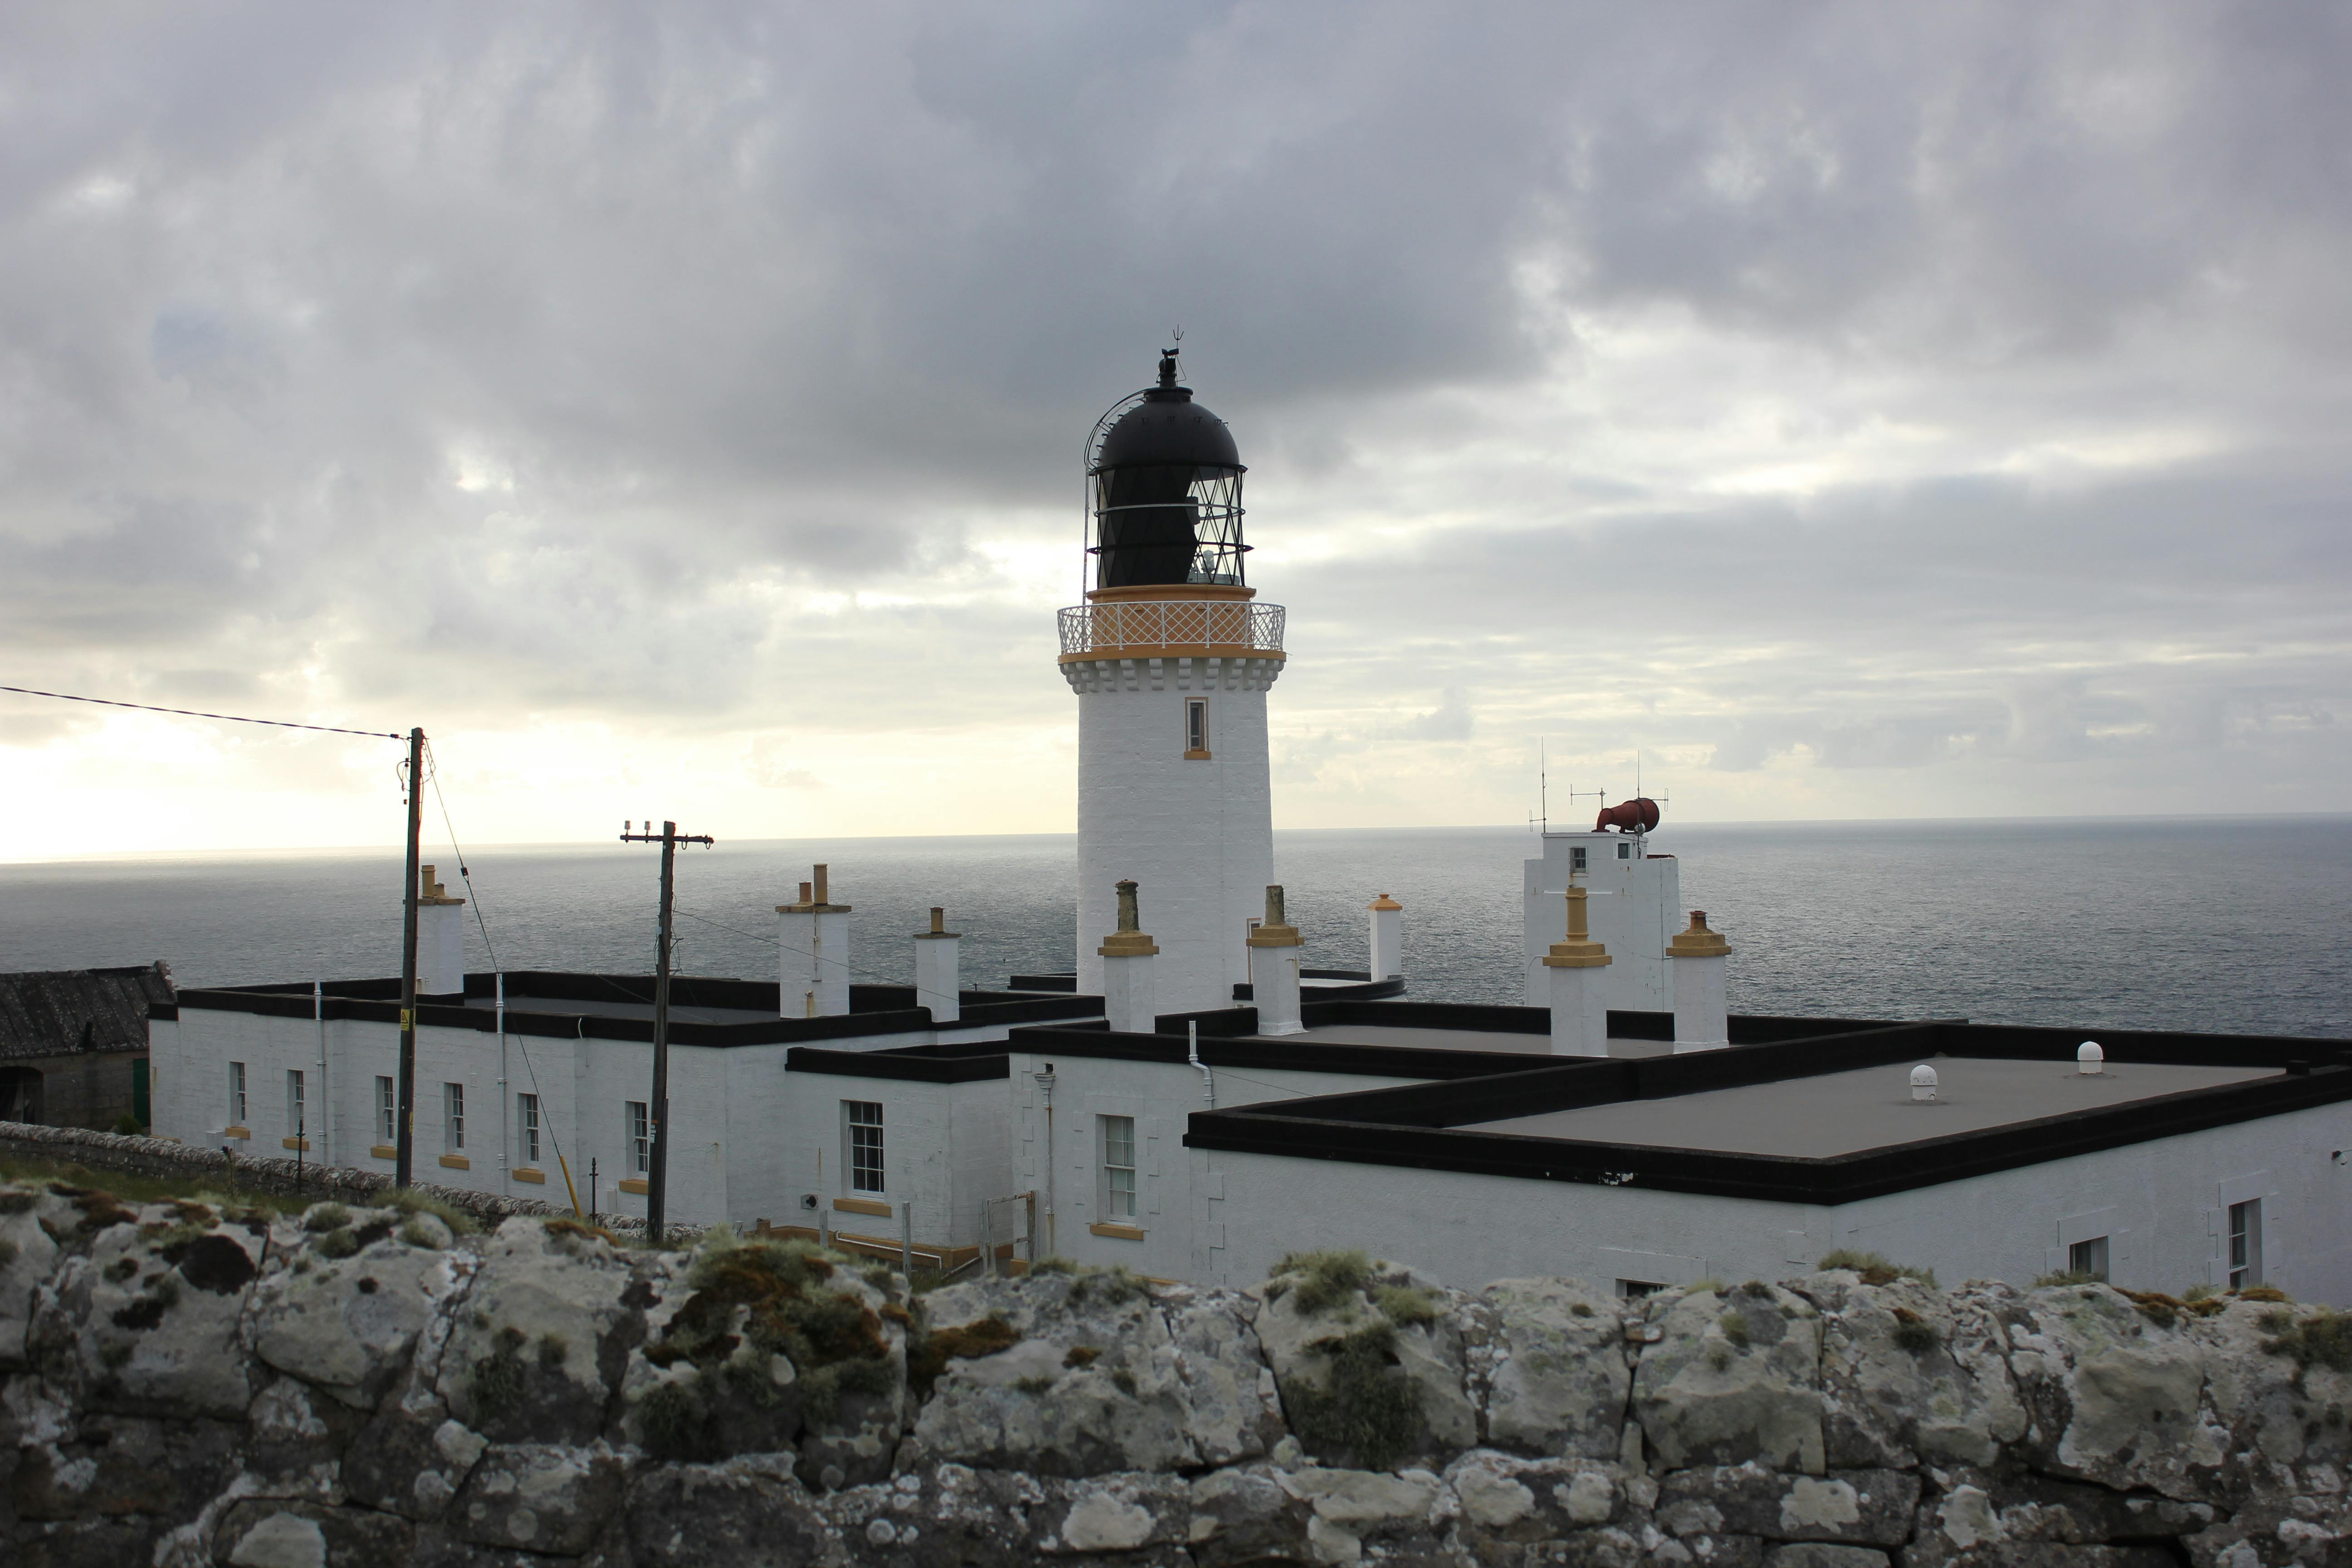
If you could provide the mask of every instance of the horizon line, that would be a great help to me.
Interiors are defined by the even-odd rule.
[[[1675,824],[1675,827],[1707,828],[1872,826],[1906,824],[1917,826],[1972,824],[2273,822],[2352,817],[2352,808],[2312,811],[2078,814],[1916,816],[1798,817],[1706,820]],[[310,856],[403,855],[405,846],[395,843],[290,847],[267,846],[89,851],[77,855],[0,857],[0,868],[174,858],[285,858]],[[910,844],[967,839],[1076,839],[1076,829],[1046,833],[971,833],[769,837],[718,840],[720,847],[808,844]],[[1370,835],[1420,833],[1513,833],[1538,837],[1535,824],[1432,824],[1345,827],[1275,827],[1276,834]],[[464,857],[471,860],[486,851],[577,849],[618,840],[602,837],[483,842]],[[1571,826],[1546,828],[1551,833],[1588,831]],[[440,853],[441,846],[425,846],[419,856]],[[1655,833],[1673,831],[1663,825]]]

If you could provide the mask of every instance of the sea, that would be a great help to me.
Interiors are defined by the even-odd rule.
[[[1704,909],[1735,948],[1727,976],[1734,1012],[2352,1037],[2352,816],[1666,825],[1651,847],[1678,856],[1684,905]],[[397,847],[384,850],[133,856],[0,865],[0,972],[167,962],[183,986],[396,975],[403,868]],[[834,901],[849,903],[858,980],[909,983],[913,935],[938,904],[961,933],[966,984],[994,987],[1013,973],[1066,972],[1073,964],[1075,839],[1064,835],[725,842],[678,852],[678,971],[704,976],[773,977],[776,904],[792,900],[814,861],[828,863]],[[1524,828],[1277,831],[1275,865],[1312,966],[1357,969],[1367,963],[1364,904],[1383,892],[1402,902],[1407,994],[1433,1001],[1520,1003],[1521,863],[1539,851]],[[659,848],[619,843],[469,847],[462,864],[446,845],[427,848],[449,892],[468,898],[468,968],[649,973],[655,947]]]

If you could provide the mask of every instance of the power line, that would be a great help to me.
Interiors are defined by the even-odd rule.
[[[181,716],[189,716],[321,732],[342,733],[374,738],[406,739],[399,734],[256,718],[200,710],[184,710],[1,685],[0,691]]]

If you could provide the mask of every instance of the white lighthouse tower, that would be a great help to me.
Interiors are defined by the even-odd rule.
[[[1157,385],[1122,400],[1097,423],[1086,454],[1089,500],[1087,603],[1060,611],[1061,669],[1079,700],[1077,973],[1080,992],[1101,992],[1104,939],[1117,929],[1119,882],[1138,884],[1141,923],[1158,941],[1157,1009],[1168,1014],[1234,1005],[1233,986],[1249,979],[1247,936],[1273,880],[1266,693],[1283,668],[1283,608],[1257,603],[1244,579],[1241,462],[1231,432],[1180,384],[1176,352],[1163,352]]]

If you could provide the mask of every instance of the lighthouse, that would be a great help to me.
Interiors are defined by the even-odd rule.
[[[1060,668],[1079,703],[1077,973],[1080,992],[1101,992],[1104,938],[1118,929],[1119,883],[1137,885],[1141,925],[1158,943],[1157,1008],[1168,1014],[1234,1005],[1234,986],[1249,979],[1247,936],[1273,880],[1266,699],[1285,663],[1283,607],[1258,603],[1246,581],[1242,497],[1244,468],[1232,432],[1182,384],[1175,350],[1162,352],[1156,384],[1120,401],[1097,422],[1087,444],[1086,603],[1059,611]]]

